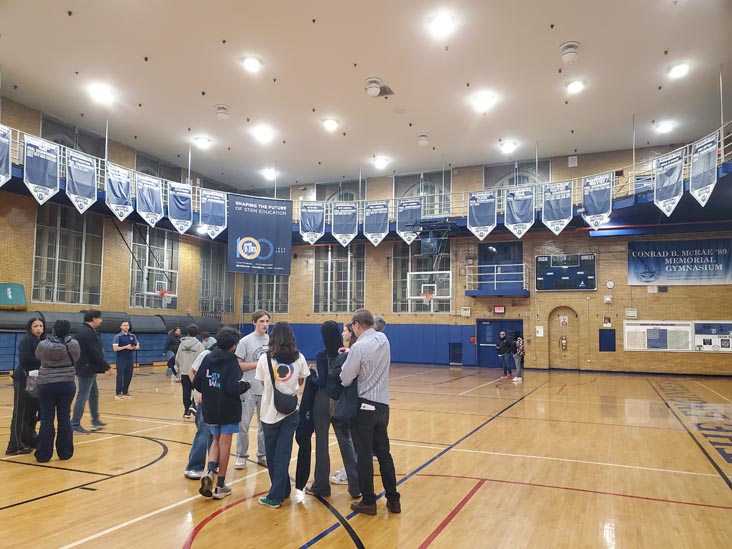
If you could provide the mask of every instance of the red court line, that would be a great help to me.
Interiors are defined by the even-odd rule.
[[[418,548],[423,549],[429,546],[446,527],[452,520],[462,509],[473,496],[480,488],[484,484],[485,480],[480,480],[447,516]]]
[[[244,502],[267,493],[267,491],[264,491],[258,494],[254,494],[250,497],[246,497],[231,503],[225,506],[220,508],[209,515],[196,525],[191,533],[183,544],[183,549],[191,549],[193,542],[202,529],[212,520],[226,511]]]

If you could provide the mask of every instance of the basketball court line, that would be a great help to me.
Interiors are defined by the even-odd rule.
[[[389,382],[396,380],[422,375],[428,373],[440,372],[439,370],[431,369],[433,370],[428,370],[411,374],[403,375],[404,376],[391,377],[389,378]]]
[[[502,378],[498,378],[494,380],[478,386],[458,394],[455,396],[462,396],[470,392],[481,388],[492,384],[498,382]]]
[[[705,389],[713,393],[728,402],[732,403],[732,400],[731,400],[727,397],[708,387],[701,382],[697,381],[693,382],[699,385]]]
[[[545,418],[524,417],[514,416],[502,416],[503,418],[520,420],[533,421],[558,422],[570,424],[575,424],[601,426],[633,428],[646,429],[665,430],[677,432],[682,432],[684,428],[645,426],[641,425],[614,423],[609,423],[591,422],[572,420]]]

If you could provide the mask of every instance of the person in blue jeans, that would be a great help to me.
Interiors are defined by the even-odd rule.
[[[513,360],[512,355],[513,342],[507,338],[505,331],[501,331],[499,334],[499,339],[496,346],[499,362],[503,369],[503,374],[502,378],[507,378],[511,376],[512,370],[512,364]]]
[[[196,424],[197,430],[189,453],[189,457],[184,476],[189,479],[194,480],[200,480],[204,474],[206,465],[206,456],[212,442],[212,436],[209,427],[204,421],[203,406],[200,393],[194,390],[193,397],[197,407],[196,418]],[[211,350],[204,350],[198,356],[193,363],[188,374],[192,382],[204,358],[211,353]]]

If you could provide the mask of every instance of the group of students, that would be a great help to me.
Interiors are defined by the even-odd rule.
[[[520,331],[517,330],[513,332],[513,339],[508,339],[504,331],[499,332],[499,339],[496,344],[499,362],[503,369],[502,379],[511,379],[515,383],[520,383],[524,380],[522,377],[525,351],[524,344]],[[515,377],[512,372],[512,363],[517,368]]]

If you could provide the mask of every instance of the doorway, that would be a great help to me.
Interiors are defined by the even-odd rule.
[[[548,325],[549,329],[548,337],[549,341],[549,369],[580,369],[580,331],[578,314],[570,307],[562,306],[556,308],[550,313]]]
[[[485,319],[478,319],[476,322],[476,345],[477,359],[476,363],[478,367],[489,368],[500,368],[495,345],[498,340],[501,331],[506,332],[508,339],[512,338],[513,331],[517,330],[523,334],[523,320]]]

